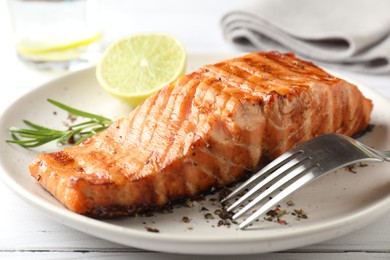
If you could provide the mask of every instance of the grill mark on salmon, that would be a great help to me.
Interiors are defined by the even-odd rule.
[[[209,156],[214,156],[218,159],[223,163],[246,168],[245,167],[241,160],[235,160],[230,152],[232,151],[227,151],[225,145],[228,144],[233,150],[239,143],[233,138],[227,139],[231,142],[227,142],[226,138],[224,138],[224,132],[218,131],[218,127],[225,121],[227,120],[222,117],[222,119],[215,118],[212,125],[210,125],[210,133],[214,133],[208,137],[204,147],[202,150],[203,151],[210,154]],[[219,96],[211,87],[208,91],[209,95],[205,94],[207,106],[211,104],[217,104],[216,100]],[[233,97],[229,97],[229,99],[226,99],[226,102],[223,102],[223,110],[226,110],[226,106]],[[218,110],[218,105],[208,109],[214,110]],[[218,85],[219,81],[214,81],[214,84],[211,86]],[[208,96],[212,96],[211,100],[207,101]],[[213,113],[218,113],[215,111],[211,111]],[[223,139],[221,143],[220,139]],[[228,137],[232,137],[231,135]]]
[[[214,170],[215,168],[215,158],[210,158],[208,154],[204,151],[203,147],[206,146],[207,141],[205,135],[208,131],[209,133],[210,126],[207,121],[207,116],[204,115],[211,112],[212,107],[208,106],[213,103],[208,100],[210,93],[214,89],[208,87],[208,85],[204,84],[200,84],[197,88],[193,103],[194,118],[198,127],[196,128],[192,137],[192,141],[189,142],[190,148],[189,152],[191,153],[191,160],[194,166],[199,166],[199,171],[203,171],[206,175],[212,179],[214,179],[213,183],[219,184],[223,182],[220,174]],[[214,78],[212,77],[207,77],[215,83]],[[212,94],[210,99],[214,100],[214,96]],[[199,73],[203,73],[200,70]]]
[[[334,82],[340,80],[324,71],[325,70],[320,70],[310,62],[298,59],[292,59],[285,55],[279,54],[273,55],[275,54],[265,53],[267,54],[255,57],[255,60],[259,60],[265,62],[269,61],[273,62],[273,66],[277,67],[279,69],[279,73],[275,73],[280,77],[282,77],[287,80],[292,80],[296,77],[290,77],[294,75],[298,78],[305,79],[310,79],[315,81],[326,82],[332,81]],[[284,73],[288,71],[288,74]]]
[[[137,146],[142,149],[142,153],[139,154],[141,163],[138,165],[136,178],[142,177],[144,174],[142,170],[147,166],[152,166],[155,162],[154,160],[158,160],[158,151],[154,152],[152,148],[156,139],[159,143],[159,150],[163,145],[161,136],[155,136],[162,127],[159,121],[164,119],[169,118],[172,112],[172,104],[176,99],[176,93],[174,92],[175,88],[171,85],[168,89],[172,90],[169,95],[165,95],[165,102],[155,107],[155,117],[156,121],[153,124],[153,128],[150,133],[149,138],[145,137],[145,142],[137,142]],[[164,107],[168,109],[163,110]],[[133,141],[139,141],[138,139]]]
[[[206,77],[212,77],[219,78],[225,85],[224,92],[232,96],[240,96],[246,99],[254,98],[253,97],[254,94],[253,89],[257,87],[252,83],[242,78],[238,75],[236,75],[216,66],[208,66],[204,73]],[[259,95],[263,95],[265,93],[258,92]]]
[[[174,134],[179,126],[181,120],[175,109],[181,109],[177,107],[182,105],[184,100],[181,94],[186,93],[191,89],[192,89],[194,84],[197,84],[198,80],[194,82],[190,81],[190,84],[186,84],[184,88],[180,86],[175,86],[169,101],[165,107],[159,108],[165,112],[162,115],[159,119],[159,123],[154,133],[153,138],[150,143],[146,148],[148,153],[150,153],[147,159],[149,163],[144,166],[151,167],[157,167],[163,161],[167,147],[169,147],[171,143],[174,139]]]
[[[265,72],[260,73],[256,72],[256,67],[253,67],[247,64],[244,68],[245,63],[241,62],[233,62],[233,64],[229,67],[231,68],[238,69],[236,70],[241,69],[249,74],[247,78],[247,80],[253,83],[260,82],[258,81],[262,82],[261,87],[257,87],[255,91],[263,91],[260,89],[263,89],[268,93],[272,91],[278,86],[279,92],[280,93],[282,94],[291,90],[288,89],[294,86],[293,85],[290,81],[286,85],[286,81],[274,77],[274,78],[270,79],[270,75],[272,75]],[[284,87],[282,88],[281,86],[286,86]]]
[[[173,121],[176,121],[176,128],[171,130],[176,134],[173,134],[172,138],[168,144],[166,149],[164,153],[164,157],[162,159],[162,163],[163,167],[173,161],[176,155],[181,154],[182,156],[182,151],[180,151],[178,145],[183,143],[183,139],[185,138],[185,132],[182,130],[187,126],[188,120],[192,113],[191,112],[192,100],[196,92],[195,82],[190,88],[185,90],[180,93],[180,97],[179,102],[175,102],[174,115]]]
[[[133,150],[137,144],[129,145],[125,140],[139,140],[143,129],[142,127],[144,124],[146,116],[144,115],[150,114],[150,112],[156,105],[157,97],[152,97],[147,100],[138,112],[135,118],[127,123],[123,122],[127,119],[124,119],[115,124],[115,127],[111,127],[111,129],[116,129],[107,134],[104,142],[100,142],[95,145],[101,149],[102,151],[106,150],[106,152],[114,154],[117,156],[115,164],[120,168],[129,169],[126,173],[127,177],[133,176],[133,177],[137,174],[136,167],[139,165],[141,158],[138,153],[138,157],[131,153],[127,154],[126,158],[123,158],[120,154],[118,150],[123,149]],[[105,169],[104,164],[106,164],[106,160],[103,158],[101,158],[95,162],[102,164],[103,165],[95,165],[94,169],[95,168],[99,169],[100,168]],[[114,149],[107,147],[111,144],[115,144],[118,140],[122,147],[117,147]],[[120,131],[121,135],[115,135]],[[138,120],[136,119],[140,117],[144,117]],[[127,131],[127,129],[131,129],[133,131]],[[97,139],[93,138],[93,142]],[[159,101],[164,100],[160,98]],[[156,111],[157,113],[160,111]]]
[[[222,115],[222,119],[215,118],[213,121],[215,123],[209,127],[213,130],[209,131],[216,134],[211,135],[206,144],[205,150],[210,153],[210,152],[220,159],[224,160],[226,165],[226,163],[245,168],[246,161],[252,157],[239,156],[243,153],[234,154],[230,153],[237,150],[243,147],[247,148],[247,145],[243,144],[242,141],[237,139],[241,136],[247,136],[241,132],[239,135],[235,134],[234,131],[229,131],[230,133],[229,138],[225,138],[221,143],[221,138],[224,139],[224,132],[218,131],[218,126],[228,122],[231,115],[235,107],[239,102],[232,97],[228,97],[230,98],[224,102],[224,107],[220,110]],[[208,110],[207,113],[213,112],[219,114],[219,113],[213,110],[219,110],[218,106],[209,107],[216,103],[216,98],[220,97],[216,92],[221,88],[214,90],[210,87],[208,93],[213,92],[211,101],[207,101],[207,98],[205,100],[206,104],[203,104],[202,108]],[[210,86],[218,86],[221,82],[217,80]],[[232,150],[227,151],[224,145],[228,145]],[[237,160],[238,156],[239,157],[245,160]],[[205,97],[210,96],[206,94]],[[247,142],[251,145],[253,143]],[[246,131],[243,128],[242,131]],[[227,142],[228,139],[231,142]],[[245,149],[244,155],[245,153],[247,149]]]
[[[291,92],[291,89],[297,87],[294,85],[299,85],[302,87],[304,87],[303,81],[300,81],[296,78],[294,78],[294,82],[285,79],[281,77],[275,76],[267,70],[262,70],[260,74],[256,66],[260,66],[258,61],[255,66],[251,65],[246,65],[246,63],[242,61],[237,61],[232,63],[231,67],[242,70],[246,72],[250,75],[247,80],[253,83],[262,82],[261,87],[268,93],[275,90],[277,88],[279,94],[285,94]],[[264,91],[258,88],[257,91]]]
[[[354,85],[331,75],[311,63],[298,59],[292,54],[268,53],[254,53],[201,68],[190,74],[181,77],[150,97],[127,116],[114,122],[109,128],[79,145],[56,152],[38,155],[30,164],[31,175],[46,189],[69,209],[78,213],[100,218],[130,215],[159,208],[170,202],[191,197],[239,180],[249,171],[258,170],[261,160],[274,158],[297,144],[321,134],[336,132],[351,135],[364,129],[368,124],[372,107],[371,101],[365,98]]]
[[[147,145],[151,139],[152,139],[155,132],[157,126],[157,122],[163,111],[161,108],[166,106],[167,102],[168,102],[168,98],[161,98],[157,99],[157,97],[155,97],[157,100],[156,104],[152,107],[151,111],[147,117],[148,120],[142,125],[142,130],[140,134],[139,138],[137,141],[137,145]],[[168,93],[163,96],[169,96],[169,93],[172,91],[173,87],[169,87],[165,89]]]
[[[222,183],[221,177],[214,171],[211,171],[204,167],[201,161],[198,161],[199,156],[199,152],[197,152],[192,144],[200,138],[200,133],[195,133],[191,136],[185,140],[183,149],[184,153],[190,154],[190,162],[197,167],[202,170],[205,175],[209,178],[209,182],[213,184],[210,187],[217,185],[218,183]],[[209,97],[207,96],[216,97],[210,102],[216,104],[214,108],[220,112],[224,110],[227,103],[231,97],[222,92],[221,84],[217,84],[221,81],[213,78],[213,86],[216,88],[208,88],[202,90],[201,86],[198,89],[198,97]],[[205,112],[205,104],[207,103],[206,98],[202,100],[198,99],[197,103],[199,108],[198,113],[194,114],[197,116],[196,122],[200,125],[199,120],[199,115]],[[211,153],[203,148],[200,149],[201,155],[207,152],[209,157]],[[194,141],[188,141],[192,139]]]
[[[192,105],[192,99],[193,99],[197,89],[200,89],[203,82],[198,87],[191,89],[191,94],[186,97],[185,118],[184,117],[181,123],[181,127],[177,130],[174,141],[171,144],[168,151],[166,152],[166,156],[162,165],[166,165],[172,161],[177,155],[181,156],[186,153],[185,148],[186,143],[190,143],[190,141],[185,141],[187,136],[192,137],[194,136],[194,131],[196,128],[197,120],[196,122],[193,116],[196,113],[192,113],[193,106]],[[215,90],[212,88],[208,88],[204,97],[207,98],[209,94],[206,93]],[[214,83],[210,82],[210,84],[216,84]]]

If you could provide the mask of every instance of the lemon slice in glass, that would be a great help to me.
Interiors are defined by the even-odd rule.
[[[99,83],[103,89],[114,96],[119,98],[134,107],[144,100],[150,95],[172,81],[176,79],[185,72],[186,66],[186,53],[184,47],[176,38],[171,35],[162,33],[140,33],[119,40],[107,48],[96,68],[96,76]]]
[[[99,41],[102,37],[102,33],[101,31],[96,34],[90,37],[77,39],[73,41],[67,41],[59,39],[53,39],[41,42],[25,40],[20,42],[17,46],[17,50],[19,54],[30,59],[36,60],[51,61],[64,61],[76,59],[83,53],[82,49],[86,48],[94,43]]]

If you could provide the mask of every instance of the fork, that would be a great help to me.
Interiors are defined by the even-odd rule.
[[[234,221],[246,213],[271,195],[274,191],[279,192],[271,198],[255,211],[239,225],[240,229],[245,229],[261,215],[270,209],[279,202],[296,190],[322,176],[337,169],[361,162],[390,162],[390,151],[378,151],[363,144],[350,137],[339,134],[328,134],[319,136],[299,145],[291,150],[283,154],[260,170],[228,195],[220,201],[225,204],[228,201],[246,192],[243,196],[226,208],[227,212],[232,212],[249,200],[250,202],[232,216]],[[245,192],[248,188],[254,186],[252,188]],[[265,179],[260,180],[261,176]]]

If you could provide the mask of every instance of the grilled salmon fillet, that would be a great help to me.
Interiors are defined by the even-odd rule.
[[[245,173],[258,169],[263,158],[273,159],[297,144],[319,135],[332,132],[352,135],[364,129],[369,123],[373,103],[362,95],[356,86],[329,74],[312,63],[298,59],[294,54],[283,54],[275,52],[249,54],[245,56],[202,67],[194,72],[181,77],[150,97],[124,118],[117,120],[107,129],[79,145],[56,152],[38,155],[30,165],[31,175],[46,189],[69,209],[75,212],[98,218],[131,215],[159,208],[173,201],[194,196],[239,180]]]

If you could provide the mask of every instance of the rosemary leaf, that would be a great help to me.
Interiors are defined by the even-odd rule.
[[[29,126],[35,129],[43,131],[44,130],[52,131],[54,130],[38,125],[33,123],[27,120],[23,120],[24,123]]]
[[[48,101],[49,102],[62,109],[68,112],[73,115],[80,116],[85,118],[89,118],[94,119],[101,123],[112,123],[112,121],[110,119],[94,114],[79,110],[68,106],[57,101],[51,99],[47,99]]]
[[[58,130],[39,125],[28,120],[22,120],[29,128],[10,127],[9,129],[12,139],[5,142],[17,144],[26,148],[35,148],[50,142],[56,140],[58,144],[62,144],[71,143],[78,144],[97,133],[102,131],[108,127],[112,122],[111,120],[105,117],[94,114],[76,109],[54,100],[48,99],[49,102],[72,115],[89,119],[89,120],[79,123],[71,125],[66,130]]]

